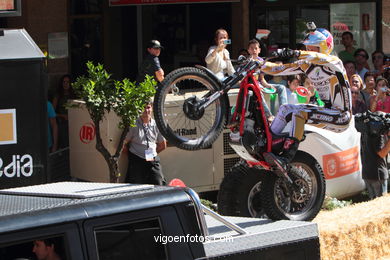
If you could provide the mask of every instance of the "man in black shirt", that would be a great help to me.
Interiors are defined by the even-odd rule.
[[[368,133],[362,133],[362,165],[363,167],[362,176],[366,184],[370,199],[374,199],[387,193],[387,182],[389,177],[388,173],[387,160],[387,156],[390,151],[390,139],[385,135],[372,135]]]
[[[152,40],[148,43],[147,48],[147,52],[148,52],[141,65],[139,69],[139,72],[137,78],[137,82],[139,83],[144,81],[146,75],[154,76],[155,79],[160,82],[164,79],[164,72],[162,68],[161,67],[160,62],[158,56],[160,55],[162,47],[164,46],[161,46],[160,42],[156,40]]]

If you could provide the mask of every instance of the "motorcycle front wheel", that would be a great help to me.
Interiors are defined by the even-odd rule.
[[[199,109],[199,105],[207,98],[218,90],[218,83],[207,75],[203,70],[191,67],[185,67],[170,72],[158,88],[155,95],[154,102],[154,117],[159,130],[169,143],[174,145],[179,148],[187,150],[195,150],[209,147],[216,140],[223,129],[226,120],[227,102],[222,96],[204,109]]]
[[[291,167],[289,175],[295,185],[290,184],[284,179],[279,177],[275,174],[271,173],[265,176],[261,189],[261,202],[267,216],[272,219],[277,220],[284,219],[306,221],[312,220],[317,215],[321,208],[325,197],[325,179],[321,167],[315,159],[306,153],[298,152],[291,163]]]

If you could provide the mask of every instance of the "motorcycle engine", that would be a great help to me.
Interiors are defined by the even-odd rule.
[[[242,138],[242,143],[246,150],[253,156],[259,157],[261,153],[265,146],[265,138],[264,133],[259,132],[255,127],[255,121],[249,118],[245,118],[244,128],[244,132]]]

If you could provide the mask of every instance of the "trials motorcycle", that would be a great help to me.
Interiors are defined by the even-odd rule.
[[[181,149],[189,150],[208,149],[226,127],[230,129],[230,137],[229,146],[243,159],[230,171],[253,175],[260,179],[257,189],[260,195],[255,203],[271,219],[311,220],[317,215],[321,208],[325,195],[325,180],[323,172],[319,164],[311,157],[307,157],[298,153],[290,167],[285,172],[275,171],[264,159],[265,153],[271,152],[278,155],[282,150],[286,136],[277,136],[272,133],[263,107],[265,89],[260,85],[256,78],[257,73],[266,60],[259,60],[247,59],[240,56],[238,60],[238,67],[235,73],[221,82],[210,70],[201,66],[180,68],[169,73],[157,89],[154,99],[154,117],[159,130],[169,143]],[[237,215],[237,206],[232,206],[235,194],[234,183],[234,178],[223,178],[218,196],[218,211],[225,215]],[[231,108],[229,102],[228,92],[237,92],[236,104]]]

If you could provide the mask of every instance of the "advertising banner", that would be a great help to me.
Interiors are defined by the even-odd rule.
[[[208,3],[229,2],[239,2],[239,0],[109,0],[109,5],[112,6],[116,6],[135,5],[139,5],[158,4],[176,4],[201,3]]]
[[[0,0],[0,10],[4,11],[5,10],[13,10],[15,9],[15,5],[14,0]]]
[[[358,146],[353,147],[353,148],[339,152],[328,154],[323,156],[323,161],[324,169],[323,169],[326,179],[330,179],[339,177],[354,173],[355,172],[360,170],[358,160],[359,162],[359,155],[360,151]]]

